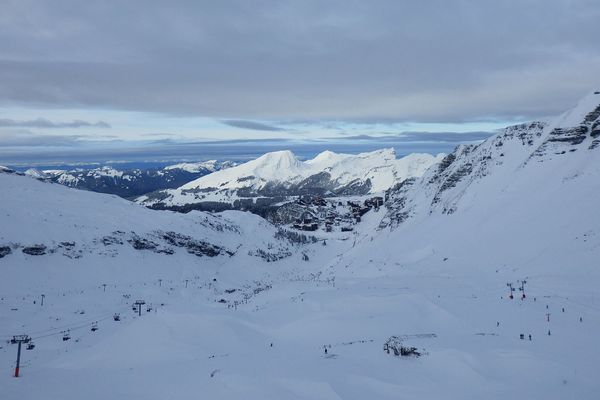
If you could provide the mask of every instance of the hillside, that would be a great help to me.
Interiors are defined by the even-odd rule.
[[[276,202],[291,196],[308,195],[335,196],[364,195],[382,192],[405,179],[422,175],[427,168],[440,160],[443,155],[435,157],[428,154],[412,154],[397,160],[393,149],[386,149],[357,155],[339,154],[326,151],[307,161],[301,161],[290,151],[283,151],[268,153],[256,159],[229,169],[217,172],[195,180],[184,185],[177,189],[161,191],[138,198],[137,203],[160,208],[178,207],[202,203],[232,203],[249,199],[259,199],[267,203],[269,198]]]
[[[600,95],[589,94],[574,109],[553,120],[512,126],[478,145],[461,146],[420,176],[395,185],[380,212],[367,212],[352,232],[314,232],[315,240],[284,233],[255,215],[233,211],[213,215],[196,211],[186,214],[151,210],[115,197],[79,191],[8,173],[0,173],[2,216],[0,246],[11,250],[0,259],[0,338],[8,340],[15,334],[30,334],[37,346],[24,354],[21,379],[10,378],[16,347],[5,342],[0,347],[0,390],[9,398],[104,399],[108,398],[185,399],[200,395],[207,398],[362,399],[504,399],[518,396],[535,399],[597,399],[600,388],[595,367],[600,356],[596,335],[600,327],[600,269],[600,215],[597,211],[600,188]],[[326,152],[307,164],[283,153],[266,160],[301,175],[314,164],[335,165],[343,158]],[[41,255],[24,249],[40,243],[50,250]],[[253,171],[267,176],[273,171],[256,163]],[[69,241],[82,252],[70,253],[60,246]],[[140,311],[131,309],[136,299],[147,302]],[[105,236],[120,238],[120,243],[102,242]],[[400,346],[413,351],[401,356]]]

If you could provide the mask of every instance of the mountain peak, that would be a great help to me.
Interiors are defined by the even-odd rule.
[[[557,118],[553,127],[554,128],[568,128],[578,126],[585,122],[594,122],[592,121],[585,121],[591,113],[600,113],[600,91],[596,90],[591,92],[580,100],[577,105]],[[597,114],[594,119],[598,118]]]
[[[330,166],[335,163],[349,156],[345,154],[336,153],[329,150],[325,150],[317,155],[312,159],[306,161],[306,164],[313,166]]]
[[[271,152],[267,153],[254,160],[255,167],[260,167],[267,166],[271,168],[278,169],[282,168],[287,169],[298,168],[302,164],[291,150],[283,150],[279,151]]]
[[[396,159],[396,152],[394,148],[382,148],[384,149],[374,150],[376,151],[362,153],[357,156],[362,157],[367,157],[382,158],[387,160],[391,160]]]

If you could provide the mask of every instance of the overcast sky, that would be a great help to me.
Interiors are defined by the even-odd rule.
[[[491,131],[506,124],[558,114],[573,105],[577,99],[600,86],[600,2],[596,0],[435,0],[403,1],[399,0],[203,1],[62,1],[0,0],[0,147],[29,146],[33,143],[99,141],[262,138],[312,138],[338,136],[399,134],[404,131],[451,132]]]

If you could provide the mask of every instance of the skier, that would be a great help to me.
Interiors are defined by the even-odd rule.
[[[501,323],[497,321],[497,326],[498,328],[500,324]]]
[[[326,356],[328,353],[327,347],[324,347],[324,352]]]
[[[528,336],[530,342],[532,339],[532,335],[530,334]]]

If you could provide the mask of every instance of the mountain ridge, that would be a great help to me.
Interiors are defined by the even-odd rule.
[[[301,161],[289,150],[267,153],[256,159],[229,169],[213,173],[190,182],[176,189],[161,191],[155,194],[140,197],[135,201],[148,206],[180,206],[211,201],[231,203],[237,199],[269,197],[277,198],[290,196],[305,195],[365,194],[382,192],[402,180],[422,174],[428,167],[441,160],[442,155],[434,156],[427,154],[412,154],[397,160],[393,149],[384,149],[355,155],[337,153],[326,151],[307,161]]]

